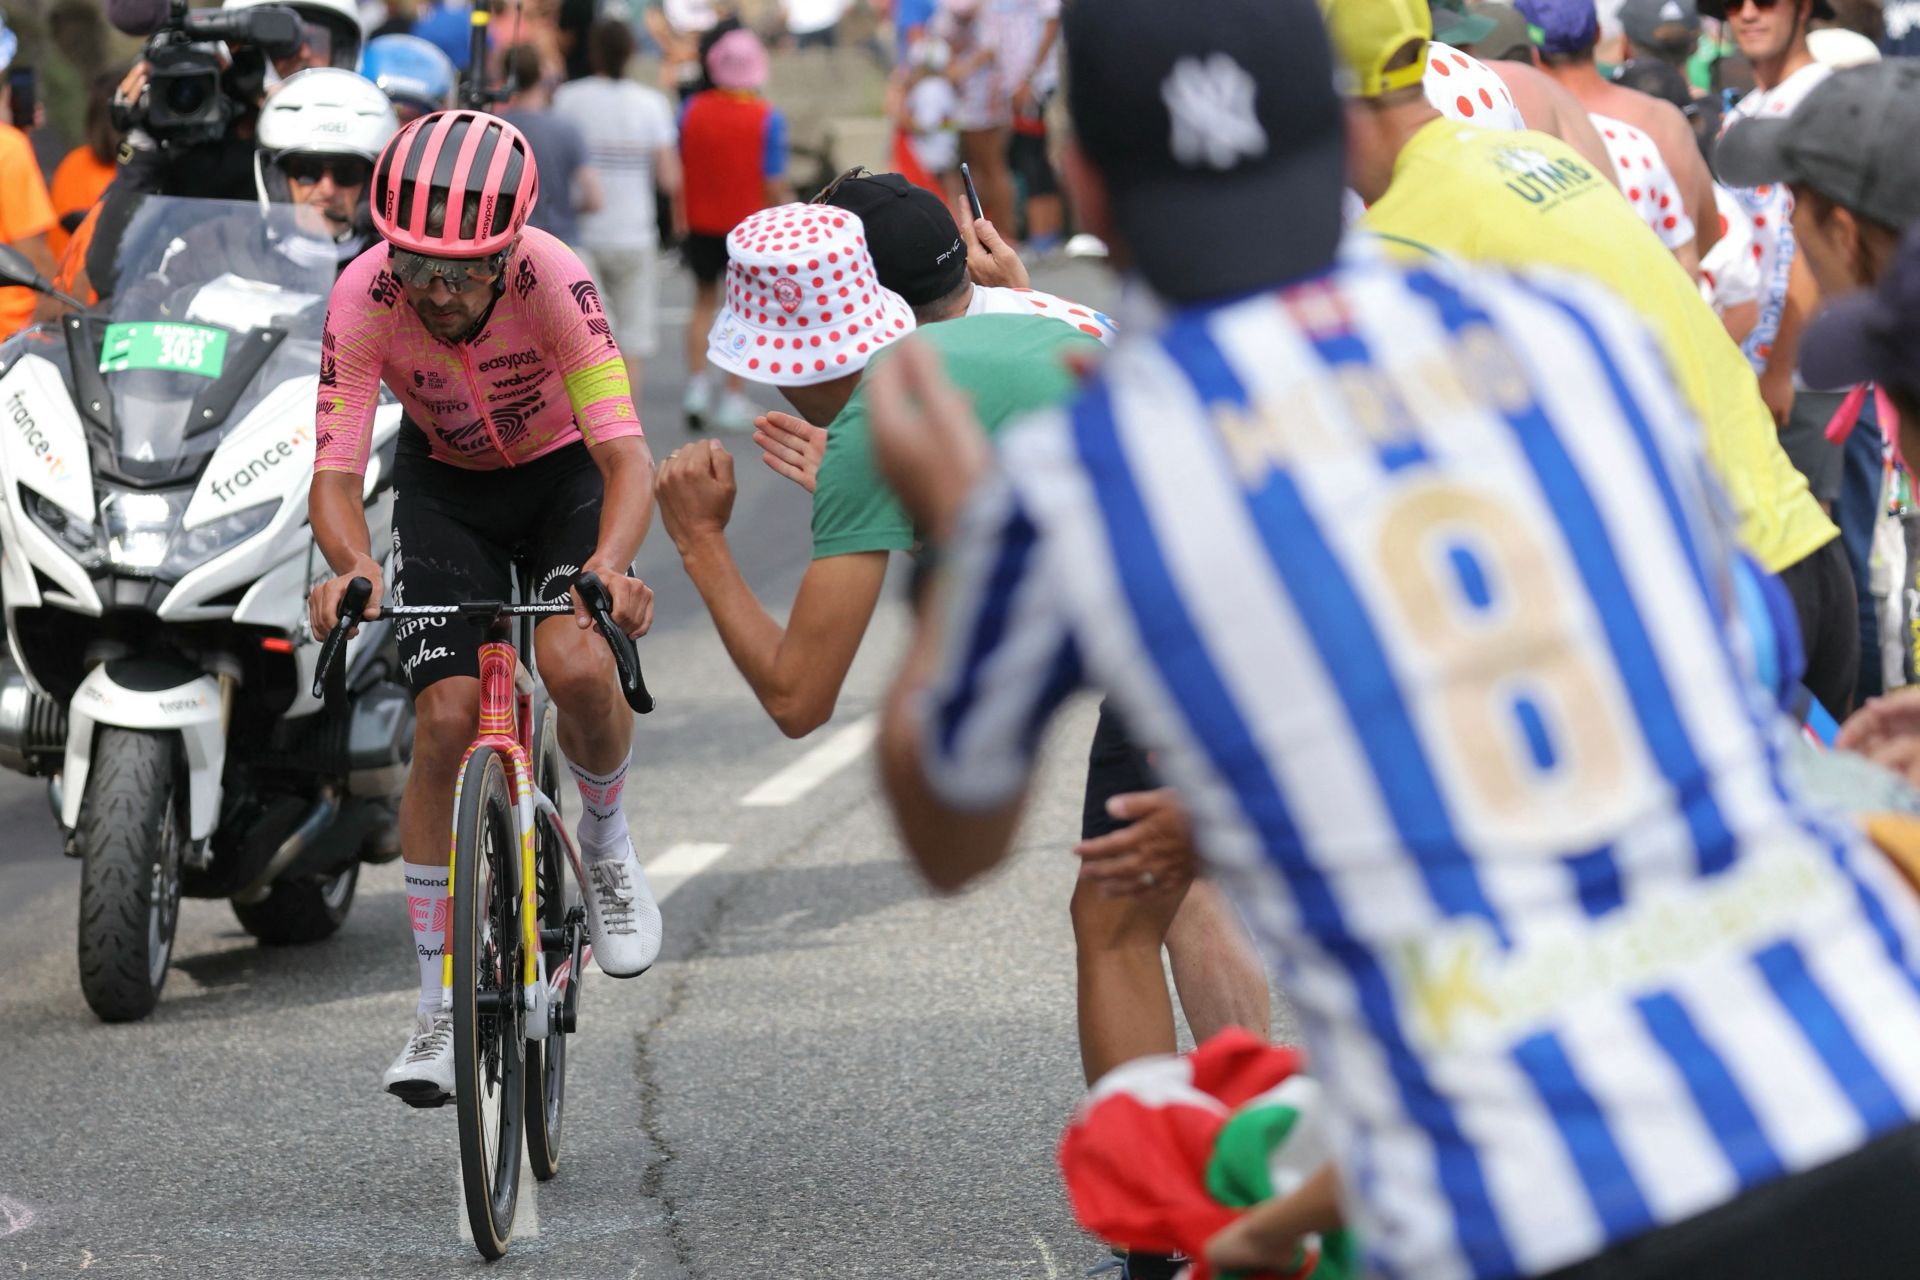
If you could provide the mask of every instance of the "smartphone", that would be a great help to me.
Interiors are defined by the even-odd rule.
[[[37,105],[37,82],[33,67],[14,67],[8,73],[8,85],[13,123],[23,131],[33,129]]]
[[[968,201],[975,218],[980,219],[985,215],[967,163],[962,162],[960,166],[960,172]]]

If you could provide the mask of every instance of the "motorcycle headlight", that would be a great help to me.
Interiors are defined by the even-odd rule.
[[[173,534],[192,495],[186,490],[152,493],[115,490],[107,493],[100,503],[100,522],[106,537],[106,557],[117,570],[132,576],[153,576],[166,558]]]
[[[22,485],[20,489],[23,507],[35,524],[48,534],[90,572],[105,563],[105,554],[99,545],[95,528],[91,522],[76,517],[43,495]]]
[[[159,571],[161,578],[174,580],[236,544],[257,533],[268,524],[280,504],[274,500],[228,514],[201,526],[182,530],[174,537]]]

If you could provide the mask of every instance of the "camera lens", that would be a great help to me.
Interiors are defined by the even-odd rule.
[[[164,100],[168,113],[177,118],[192,117],[201,111],[216,87],[214,76],[194,75],[169,79],[165,87]]]

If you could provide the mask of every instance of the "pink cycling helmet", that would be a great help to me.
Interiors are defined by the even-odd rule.
[[[538,196],[538,173],[530,144],[516,127],[499,117],[472,109],[434,112],[404,126],[376,159],[372,178],[371,211],[376,230],[395,248],[437,257],[482,258],[503,250],[522,231]]]

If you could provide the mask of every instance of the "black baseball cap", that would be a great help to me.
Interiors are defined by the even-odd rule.
[[[901,296],[910,306],[921,306],[951,295],[965,279],[967,255],[955,218],[938,195],[912,183],[898,173],[846,177],[828,197],[826,202],[856,214],[862,220],[880,284]]]
[[[1335,90],[1335,64],[1315,0],[1103,0],[1067,5],[1063,14],[1071,115],[1078,146],[1106,181],[1114,217],[1138,267],[1156,291],[1175,302],[1191,302],[1228,297],[1311,275],[1331,266],[1342,230],[1341,196],[1344,180],[1343,108]]]
[[[1905,234],[1889,268],[1876,287],[1838,298],[1816,317],[1802,337],[1801,371],[1812,386],[1844,386],[1869,381],[1894,387],[1920,397],[1920,228],[1919,224]]]
[[[1914,147],[1920,132],[1920,59],[1892,59],[1838,71],[1811,90],[1794,111],[1783,117],[1739,121],[1727,130],[1717,144],[1713,163],[1721,182],[1745,189],[1769,183],[1803,182],[1848,211],[1901,231],[1920,220],[1920,158]]]

